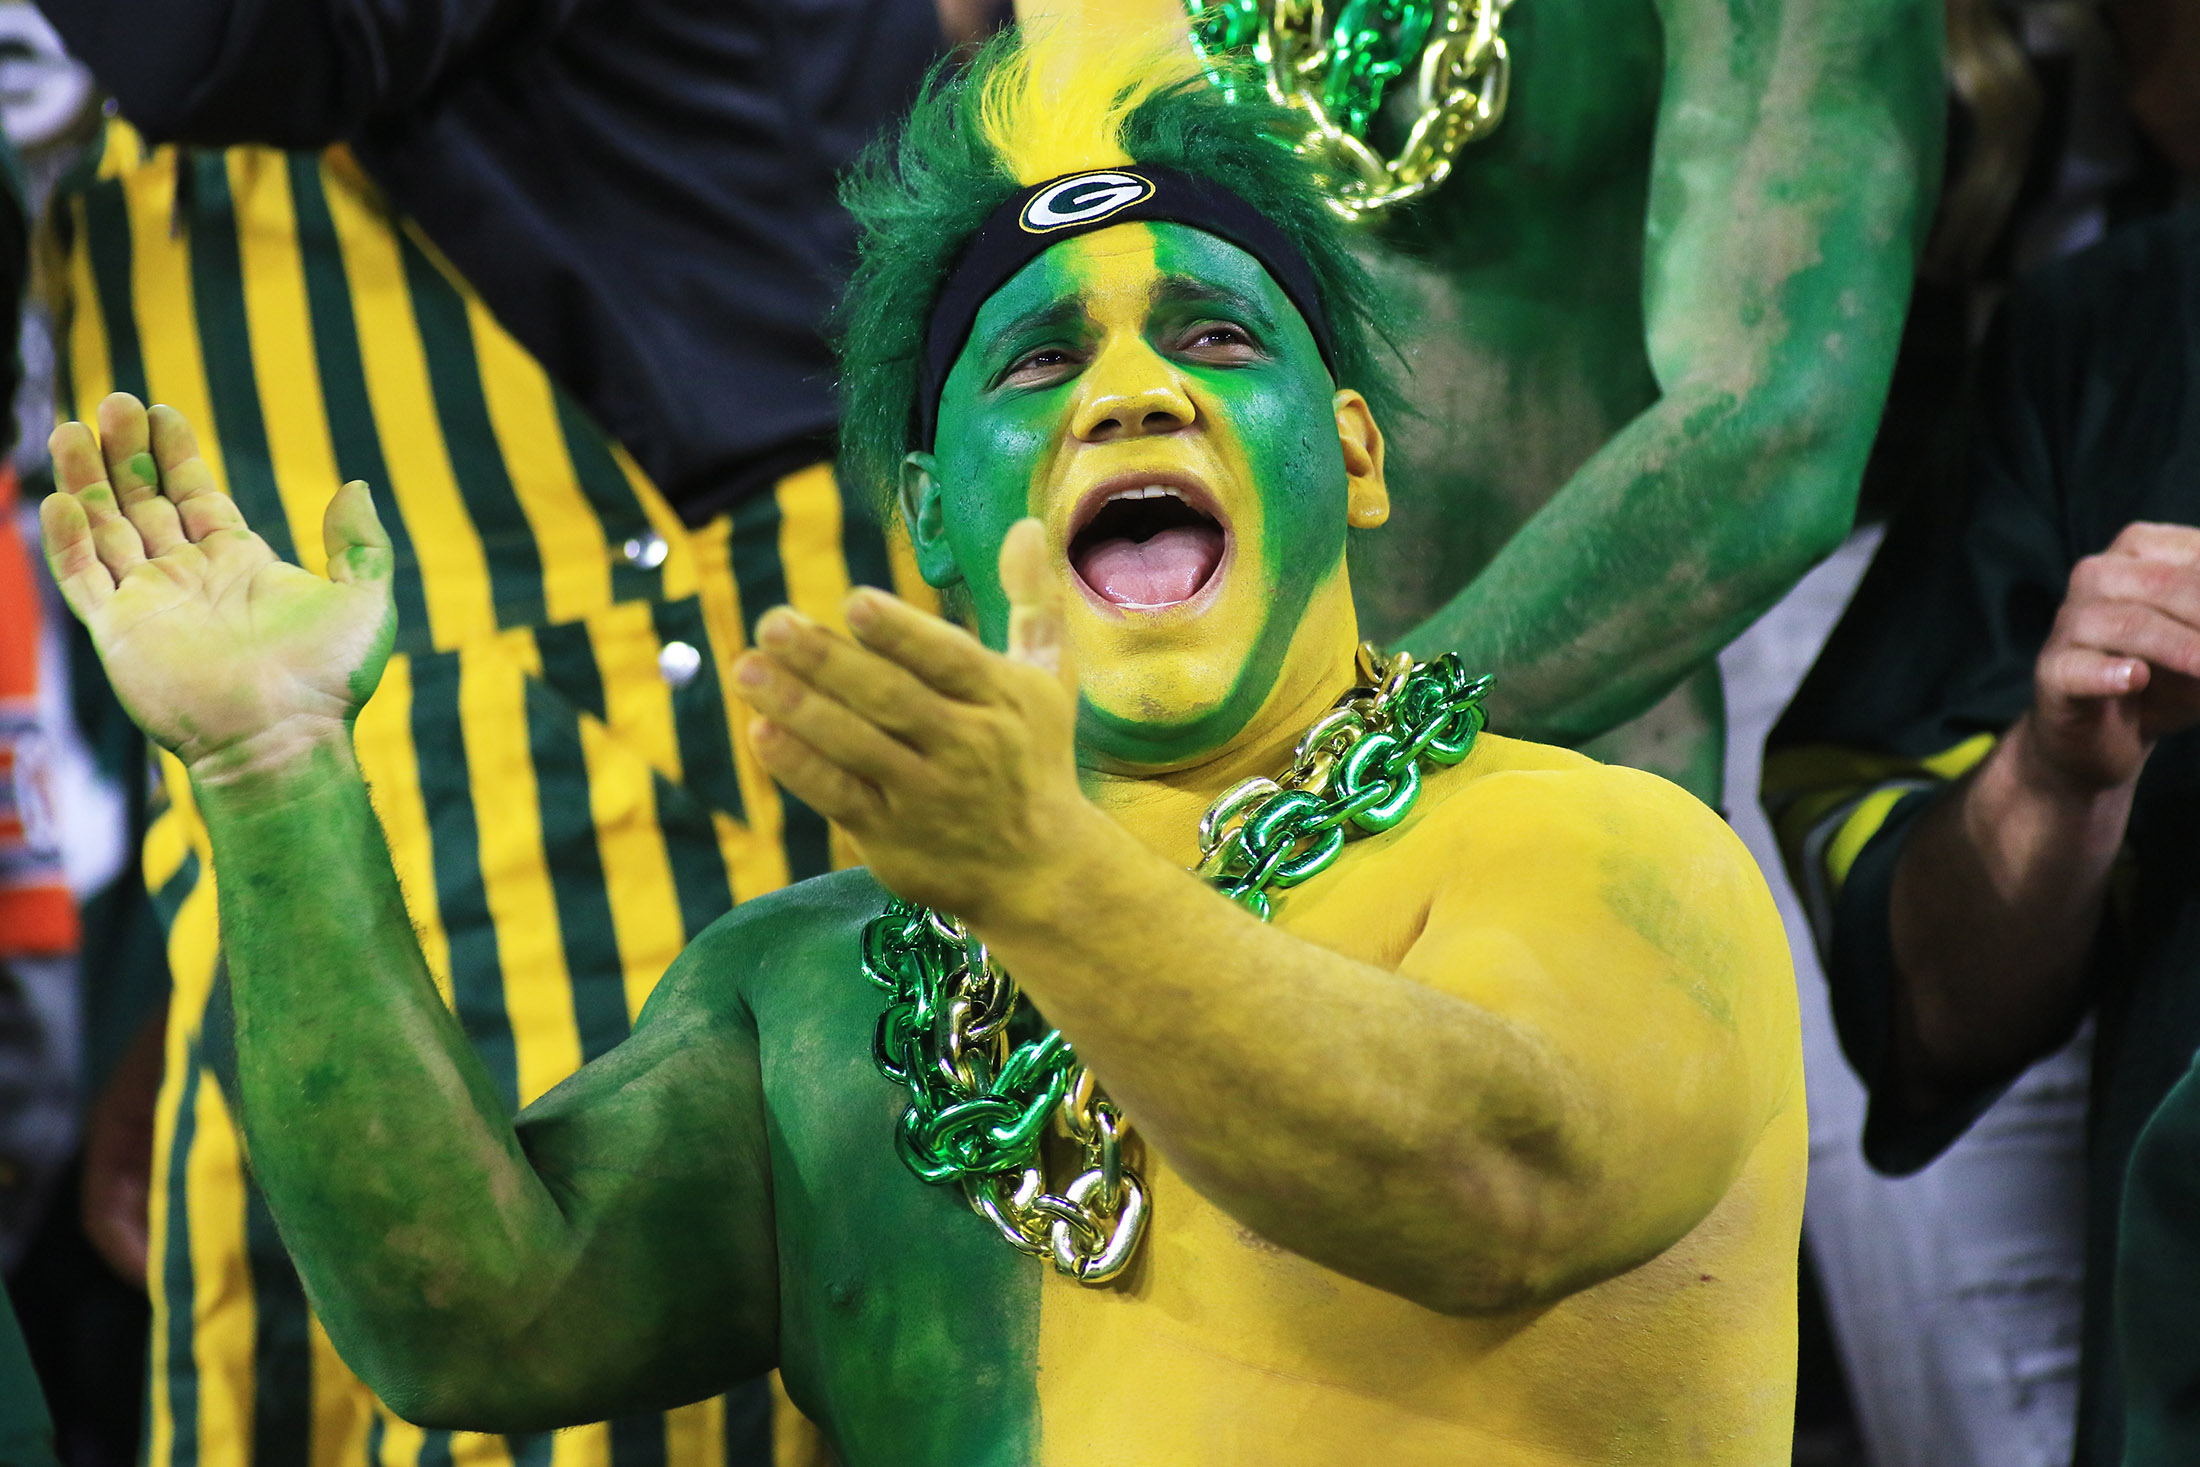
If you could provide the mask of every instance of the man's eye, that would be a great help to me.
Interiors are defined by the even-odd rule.
[[[1047,347],[1030,352],[1019,358],[1002,374],[998,384],[1019,386],[1042,385],[1060,380],[1074,371],[1080,359],[1076,353],[1066,347]]]
[[[1259,355],[1259,347],[1246,330],[1234,324],[1225,322],[1207,322],[1192,328],[1181,337],[1179,350],[1200,360],[1214,362],[1238,362],[1251,360]]]

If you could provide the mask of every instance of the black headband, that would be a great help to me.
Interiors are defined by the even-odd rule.
[[[1289,237],[1236,193],[1216,183],[1166,167],[1135,165],[1126,168],[1080,172],[1028,187],[1000,205],[969,239],[935,302],[925,341],[916,423],[918,444],[929,451],[934,442],[940,393],[984,302],[1043,251],[1072,236],[1117,224],[1141,221],[1181,223],[1215,235],[1255,256],[1282,289],[1307,323],[1324,361],[1335,376],[1335,343],[1313,271]]]

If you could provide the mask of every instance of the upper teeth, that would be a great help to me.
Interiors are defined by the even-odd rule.
[[[1110,496],[1110,502],[1121,500],[1136,500],[1163,497],[1183,498],[1181,494],[1174,488],[1156,485],[1151,485],[1117,492]]]

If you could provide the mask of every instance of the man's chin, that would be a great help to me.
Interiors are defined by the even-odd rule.
[[[1218,724],[1237,691],[1246,656],[1244,647],[1224,648],[1190,636],[1146,636],[1106,637],[1098,648],[1079,647],[1077,666],[1083,699],[1090,713],[1085,724],[1096,753],[1128,772],[1164,772],[1211,756],[1241,730]]]
[[[1087,687],[1106,686],[1113,691],[1111,704],[1127,712],[1148,707],[1191,710],[1219,702],[1236,682],[1250,652],[1243,636],[1234,636],[1226,618],[1215,615],[1213,607],[1199,608],[1189,604],[1150,610],[1126,610],[1111,614],[1072,608],[1068,632],[1081,680]]]

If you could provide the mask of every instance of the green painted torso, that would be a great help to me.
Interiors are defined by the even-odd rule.
[[[755,1017],[768,1115],[781,1288],[781,1369],[794,1399],[831,1427],[848,1467],[954,1463],[958,1467],[1018,1467],[1032,1460],[1040,1264],[1014,1252],[968,1207],[959,1188],[924,1186],[900,1162],[890,1138],[908,1097],[879,1073],[871,1051],[882,995],[862,977],[858,957],[861,926],[882,910],[886,896],[866,872],[852,872],[808,883],[770,899],[763,941],[779,950],[780,959],[753,969],[744,994]],[[740,933],[741,951],[754,953],[750,932]]]
[[[1644,341],[1643,262],[1650,164],[1663,69],[1663,30],[1650,0],[1516,0],[1503,24],[1513,70],[1508,114],[1492,136],[1465,149],[1452,174],[1428,199],[1395,215],[1372,234],[1362,256],[1401,300],[1409,398],[1420,414],[1388,425],[1395,483],[1388,526],[1352,538],[1353,587],[1363,633],[1389,643],[1433,613],[1469,582],[1592,454],[1659,397]],[[1657,771],[1717,803],[1723,718],[1715,672],[1707,670],[1666,704],[1594,742],[1589,753]]]
[[[1389,525],[1353,541],[1355,599],[1365,633],[1389,640],[1431,613],[1470,579],[1586,458],[1658,396],[1644,346],[1642,275],[1645,208],[1662,62],[1662,31],[1650,0],[1517,0],[1503,24],[1513,64],[1510,108],[1495,133],[1463,152],[1451,176],[1430,198],[1383,223],[1365,257],[1403,298],[1410,398],[1421,416],[1389,425],[1397,479]]]

